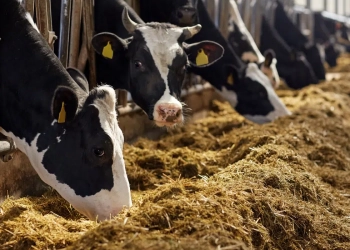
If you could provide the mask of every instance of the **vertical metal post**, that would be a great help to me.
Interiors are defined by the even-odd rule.
[[[25,0],[25,3],[24,3],[26,11],[30,13],[30,14],[34,19],[34,0]]]
[[[209,15],[214,22],[215,20],[215,1],[213,0],[208,0],[210,1],[206,1],[206,7]]]
[[[68,66],[69,46],[69,32],[70,28],[71,10],[71,6],[72,0],[62,0],[61,5],[61,16],[60,30],[59,47],[58,56],[63,66],[66,67]]]
[[[229,10],[230,8],[229,3],[230,5],[229,0],[221,0],[219,3],[220,16],[219,23],[219,28],[222,35],[226,38],[228,38],[228,28]]]
[[[91,89],[97,86],[96,77],[95,51],[92,47],[91,42],[94,32],[94,11],[93,0],[84,0],[83,3],[83,13],[84,27],[84,31],[86,39],[86,45],[88,54],[89,66],[89,79],[90,89]]]
[[[339,5],[339,1],[337,0],[335,0],[335,13],[339,14],[339,8],[338,10]]]
[[[311,9],[311,0],[307,0],[306,4],[306,8]]]
[[[68,66],[71,67],[77,67],[78,61],[79,51],[80,39],[80,35],[82,16],[82,0],[74,0],[72,7],[72,15],[70,32],[69,51]]]

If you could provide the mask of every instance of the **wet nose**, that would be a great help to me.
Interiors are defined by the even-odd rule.
[[[197,14],[196,13],[196,9],[189,7],[183,7],[178,9],[176,14],[178,18],[180,24],[185,25],[193,25]]]
[[[158,106],[158,110],[157,111],[159,115],[159,116],[163,121],[170,122],[175,122],[179,121],[180,118],[182,113],[182,108],[174,105],[172,104],[162,104]]]

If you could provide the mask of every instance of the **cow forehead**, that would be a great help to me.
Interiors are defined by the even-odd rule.
[[[178,41],[183,32],[182,28],[155,28],[147,26],[139,28],[139,29],[144,39],[145,39],[146,45],[149,49],[153,57],[162,56],[164,61],[164,58],[169,66],[178,53],[184,53]]]
[[[114,89],[108,86],[99,86],[96,91],[103,94],[97,94],[95,99],[94,99],[92,104],[99,111],[98,113],[100,124],[102,129],[111,139],[113,144],[120,143],[122,135],[117,135],[121,133],[118,124],[117,119],[116,108],[115,110],[117,100],[116,99],[116,95]]]
[[[153,27],[146,26],[139,28],[139,29],[150,52],[155,64],[158,69],[161,76],[166,85],[168,91],[168,81],[169,65],[171,65],[176,57],[183,54],[184,52],[179,43],[179,39],[183,32],[182,28],[173,28]]]

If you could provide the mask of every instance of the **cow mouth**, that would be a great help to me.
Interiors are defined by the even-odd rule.
[[[155,119],[154,123],[159,127],[174,127],[179,124],[181,123],[175,121],[171,122],[163,121],[156,121]]]

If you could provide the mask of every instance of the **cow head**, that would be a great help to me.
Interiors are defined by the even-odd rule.
[[[172,8],[170,9],[172,10],[169,16],[170,17],[169,22],[179,26],[181,27],[190,26],[194,25],[199,24],[199,20],[197,12],[197,4],[199,0],[172,0],[170,4],[171,4]]]
[[[271,83],[274,88],[277,88],[280,82],[279,75],[276,68],[277,61],[275,57],[275,54],[273,50],[269,50],[265,52],[265,57],[263,62],[260,61],[257,53],[260,53],[260,51],[255,52],[255,50],[252,45],[247,35],[242,32],[236,24],[232,20],[231,32],[229,33],[228,40],[229,43],[232,47],[235,53],[241,58],[243,62],[248,63],[258,63],[261,70],[270,80]]]
[[[242,69],[238,69],[230,64],[226,66],[227,81],[219,89],[219,91],[232,106],[239,113],[248,119],[259,124],[270,122],[279,117],[292,114],[290,112],[276,94],[269,80],[266,75],[264,75],[255,63],[249,63]]]
[[[37,123],[35,129],[39,127],[41,132],[31,133],[30,128],[24,132],[24,139],[12,134],[11,130],[3,132],[14,139],[18,148],[27,155],[32,165],[42,180],[53,188],[77,210],[92,220],[101,220],[108,219],[121,211],[124,206],[128,207],[132,206],[129,183],[127,178],[123,156],[123,135],[118,125],[116,110],[116,98],[114,89],[108,86],[100,86],[89,92],[85,77],[77,71],[70,69],[70,74],[78,85],[65,75],[61,80],[70,83],[63,86],[57,86],[51,98],[51,116],[43,107],[38,115],[35,110],[31,110],[34,122],[41,123],[41,129]],[[58,78],[62,76],[57,74]]]
[[[125,63],[129,64],[130,83],[128,88],[135,103],[141,107],[147,114],[150,120],[154,120],[157,126],[171,126],[183,123],[182,105],[179,100],[183,81],[187,67],[195,67],[202,68],[212,64],[222,57],[223,53],[223,48],[219,44],[209,41],[205,41],[193,44],[187,44],[184,41],[190,38],[200,31],[201,25],[181,28],[175,25],[160,23],[155,23],[137,24],[130,19],[126,9],[124,9],[122,18],[124,26],[132,36],[127,39],[122,39],[114,34],[108,33],[102,33],[95,35],[92,41],[93,46],[96,52],[117,65],[124,62],[117,61],[113,59],[115,54],[124,54]]]
[[[289,56],[282,56],[278,58],[279,63],[277,64],[277,68],[280,75],[285,81],[287,85],[291,88],[295,89],[299,89],[312,84],[318,83],[318,80],[310,64],[305,57],[303,53],[298,52],[292,49]]]

